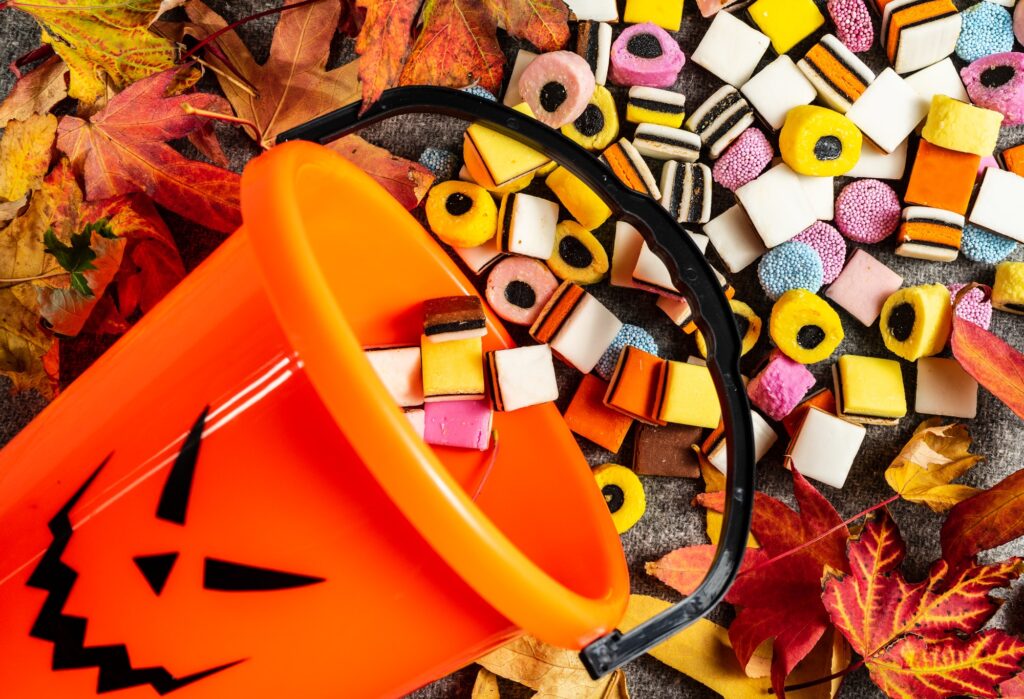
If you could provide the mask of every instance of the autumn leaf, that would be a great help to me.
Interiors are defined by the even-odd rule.
[[[67,96],[67,77],[68,69],[59,56],[52,56],[33,70],[18,79],[13,88],[0,105],[0,124],[14,119],[24,121],[34,114],[46,114],[59,102]]]
[[[569,37],[568,19],[569,15],[569,8],[563,0],[486,0],[496,20],[512,36],[527,40],[542,52],[556,51],[564,47]]]
[[[352,62],[329,71],[325,70],[332,38],[339,21],[339,2],[328,0],[287,10],[282,13],[275,30],[268,60],[260,66],[234,31],[227,31],[212,42],[216,49],[204,51],[204,59],[215,69],[220,85],[238,117],[254,125],[246,128],[247,133],[265,148],[273,146],[279,133],[359,99],[358,63]],[[185,6],[197,37],[201,39],[227,26],[226,21],[199,0],[194,0]]]
[[[19,9],[34,17],[42,27],[42,40],[53,48],[70,70],[69,96],[81,100],[87,107],[106,95],[108,86],[119,89],[159,72],[172,68],[175,64],[176,48],[171,42],[150,32],[147,28],[161,10],[161,0],[137,0],[127,3],[116,0],[8,0],[7,6]]]
[[[10,288],[0,287],[0,375],[10,378],[14,392],[34,389],[48,399],[54,395],[55,385],[48,375],[44,363],[53,343],[52,336],[43,329],[39,322],[39,315],[25,306]]]
[[[494,674],[524,685],[536,691],[535,697],[546,699],[629,699],[621,670],[597,680],[592,680],[578,657],[578,652],[553,647],[529,636],[524,635],[489,653],[475,662]]]
[[[746,666],[756,649],[766,640],[773,639],[772,686],[781,697],[786,677],[801,659],[807,656],[830,626],[829,616],[820,599],[820,581],[825,568],[849,571],[845,548],[850,532],[831,504],[797,471],[792,470],[794,492],[799,509],[799,514],[780,501],[759,492],[755,494],[755,504],[751,528],[767,561],[752,566],[739,576],[725,599],[737,607],[737,615],[729,630],[729,636],[741,665]],[[696,499],[699,504],[719,512],[724,510],[725,492],[699,494]],[[834,529],[810,546],[806,543]]]
[[[970,454],[971,437],[966,427],[961,424],[942,425],[940,417],[923,421],[915,430],[914,434],[885,472],[885,477],[890,486],[906,500],[928,505],[933,511],[942,512],[978,492],[976,488],[950,483],[983,459],[980,455]]]
[[[357,135],[352,134],[329,143],[327,146],[358,166],[370,175],[407,209],[414,209],[427,193],[435,177],[432,172],[420,164],[393,155],[385,149],[369,143]]]
[[[705,493],[721,491],[725,488],[725,475],[710,463],[701,450],[695,448],[705,486]],[[717,545],[719,541],[724,520],[723,514],[709,509],[705,509],[706,533],[711,543]],[[752,532],[748,536],[747,547],[757,548],[760,546]]]
[[[476,83],[495,94],[501,88],[505,58],[496,38],[496,22],[484,3],[477,0],[427,0],[421,14],[423,27],[413,46],[400,78],[401,85],[436,85],[454,87],[462,87]]]
[[[14,201],[25,197],[29,191],[39,186],[48,170],[52,156],[57,123],[56,117],[48,115],[31,115],[26,119],[7,122],[0,143],[0,200]]]
[[[238,174],[209,164],[186,159],[164,141],[185,137],[206,123],[205,117],[186,113],[184,107],[225,112],[230,110],[222,98],[202,92],[165,98],[165,93],[176,77],[172,69],[135,83],[113,98],[107,106],[87,121],[73,116],[62,117],[58,126],[57,147],[70,157],[75,169],[84,174],[87,196],[91,201],[142,191],[165,207],[189,219],[220,232],[231,232],[240,224]]]
[[[1001,698],[1006,699],[1024,699],[1024,672],[1018,674],[1011,679],[1004,682],[1000,685]]]
[[[363,110],[367,108],[378,99],[382,91],[397,84],[411,44],[412,24],[423,0],[357,0],[356,6],[365,10],[366,15],[356,43],[356,52],[360,55],[359,74],[362,86]]]
[[[481,667],[478,673],[472,690],[471,699],[500,699],[500,695],[497,677],[495,674]]]
[[[1005,404],[1020,418],[1024,420],[1024,355],[990,332],[954,313],[951,344],[954,355],[966,372]],[[963,298],[975,288],[981,288],[986,302],[991,296],[991,288],[980,284],[968,284],[956,295],[955,304],[959,304]]]
[[[53,256],[61,267],[68,272],[70,287],[88,299],[96,295],[85,276],[86,272],[98,269],[94,263],[98,256],[96,248],[99,241],[94,239],[94,235],[109,239],[117,238],[104,218],[94,222],[87,223],[81,231],[72,233],[69,244],[59,240],[51,228],[44,233],[45,252]]]
[[[651,656],[672,668],[700,682],[713,691],[729,699],[770,698],[772,689],[770,680],[764,677],[752,677],[748,673],[755,662],[759,665],[770,663],[770,652],[763,647],[757,649],[746,670],[739,663],[730,643],[728,630],[707,619],[700,619],[648,652]],[[810,682],[840,671],[850,665],[849,647],[841,636],[829,630],[804,660],[798,664],[791,677],[794,683]],[[648,596],[632,594],[624,617],[619,626],[620,630],[627,631],[668,608],[669,603]],[[828,699],[838,691],[838,680],[831,683],[825,682],[805,689],[786,693],[790,699]]]
[[[1024,564],[1019,557],[988,565],[968,565],[954,569],[942,558],[933,565],[925,582],[908,583],[898,569],[906,554],[906,545],[889,513],[884,510],[867,523],[858,540],[849,544],[850,573],[829,570],[824,580],[822,599],[835,626],[862,657],[875,683],[891,697],[924,699],[960,695],[998,697],[998,684],[1012,676],[1024,658],[1024,643],[998,629],[975,634],[997,611],[1002,601],[990,596],[991,591],[1008,586],[1024,572]]]
[[[717,545],[699,545],[675,549],[657,561],[645,564],[645,572],[685,595],[692,594],[702,581],[710,567],[717,549]],[[740,575],[769,560],[762,550],[748,548],[744,556],[740,570]]]
[[[1016,471],[991,488],[983,491],[953,507],[942,527],[941,538],[943,557],[954,564],[969,562],[977,553],[1024,536],[1024,469]]]

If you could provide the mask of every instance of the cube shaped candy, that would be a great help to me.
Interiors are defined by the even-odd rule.
[[[482,398],[485,392],[483,366],[482,338],[476,337],[446,342],[434,342],[423,335],[421,342],[421,347],[424,398],[426,402],[437,401],[470,400]]]
[[[952,0],[890,0],[885,6],[882,19],[881,34],[883,46],[891,63],[899,74],[909,73],[936,63],[954,52],[962,27],[962,18]]]
[[[900,146],[928,114],[929,104],[892,69],[887,69],[878,75],[845,114],[883,151],[891,153]]]
[[[488,352],[488,368],[494,406],[497,411],[510,411],[557,400],[559,394],[550,347],[544,344]]]
[[[778,435],[775,431],[760,414],[755,411],[750,411],[754,434],[754,455],[755,463],[759,462],[768,452],[778,439]],[[709,462],[722,473],[726,473],[728,464],[728,449],[723,430],[716,430],[718,439],[713,440],[713,445],[707,445],[705,451],[707,453]]]
[[[499,211],[497,233],[498,247],[502,251],[546,260],[551,256],[555,240],[555,231],[558,221],[559,208],[556,202],[520,192],[503,195]]]
[[[903,278],[895,272],[863,250],[858,248],[852,255],[841,273],[825,292],[826,296],[866,326],[872,325],[878,317],[887,298],[902,286]]]
[[[997,168],[988,168],[984,172],[969,218],[971,223],[997,234],[1012,238],[1024,243],[1024,218],[1021,214],[1020,206],[1024,198],[1024,177],[1011,172],[1001,170]]]
[[[424,335],[433,342],[440,342],[486,336],[486,321],[481,300],[476,296],[464,295],[431,299],[424,302]]]
[[[700,474],[700,466],[697,454],[693,447],[698,445],[703,429],[698,427],[682,425],[670,425],[660,426],[642,425],[638,431],[635,439],[633,467],[635,472],[640,475],[697,478]]]
[[[424,406],[425,416],[424,439],[429,445],[485,450],[490,446],[493,415],[490,402],[486,400],[431,401]]]
[[[833,373],[838,416],[854,422],[872,424],[897,424],[907,411],[906,396],[900,363],[894,360],[844,354],[833,367]]]
[[[366,348],[365,354],[374,370],[398,405],[402,407],[410,407],[422,405],[424,397],[422,380],[421,357],[420,347],[415,346],[407,347]]]
[[[704,225],[704,231],[729,272],[738,273],[758,259],[767,249],[743,208],[739,205],[735,205]]]
[[[552,350],[562,359],[585,374],[592,371],[621,328],[622,322],[595,298],[573,282],[564,282],[552,296],[531,328],[530,333],[538,342],[550,344]]]
[[[787,52],[825,24],[824,17],[813,0],[757,0],[749,6],[748,11],[755,24],[770,38],[774,50],[781,54]]]
[[[665,376],[658,414],[659,419],[664,422],[710,428],[716,427],[721,419],[721,411],[718,398],[710,372],[706,367],[674,361],[666,361],[665,366]]]
[[[815,223],[816,219],[797,176],[788,166],[783,163],[772,168],[757,178],[736,190],[736,196],[767,248],[771,248],[784,243]]]
[[[781,55],[742,85],[741,91],[751,105],[771,128],[776,131],[782,128],[789,110],[796,106],[809,105],[815,100],[817,93],[815,88],[789,56]]]
[[[565,420],[570,430],[611,452],[618,452],[633,422],[633,418],[606,406],[604,400],[608,387],[607,383],[593,374],[585,375],[564,415]]]
[[[768,47],[770,39],[729,12],[721,12],[716,15],[691,57],[693,61],[724,81],[736,87],[740,87],[750,78]]]
[[[609,383],[609,387],[604,400],[606,405],[643,422],[650,424],[665,424],[658,417],[658,411],[664,386],[663,373],[665,369],[665,361],[658,356],[628,345],[623,348]]]
[[[843,487],[866,434],[864,427],[832,415],[817,408],[811,407],[790,446],[788,453],[793,467],[804,476],[836,488]]]
[[[926,357],[917,360],[917,383],[915,405],[915,411],[920,414],[938,415],[968,419],[973,419],[977,412],[978,382],[967,373],[956,360],[934,357]]]

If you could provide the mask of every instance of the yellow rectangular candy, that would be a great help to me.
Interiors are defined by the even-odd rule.
[[[923,138],[931,144],[955,151],[974,154],[984,158],[992,155],[997,143],[1003,118],[1001,113],[971,105],[944,95],[933,95],[931,106],[922,133]]]
[[[659,413],[659,419],[665,422],[711,428],[716,428],[721,420],[721,411],[716,391],[708,367],[675,361],[668,361],[664,373],[665,383]]]
[[[593,230],[605,222],[611,214],[611,210],[598,195],[579,179],[560,165],[545,180],[548,186],[579,224],[588,230]]]
[[[884,424],[894,424],[908,412],[902,372],[899,362],[887,359],[852,355],[843,355],[833,367],[838,416],[854,422]]]
[[[684,4],[684,0],[627,0],[624,15],[624,22],[631,24],[650,22],[670,31],[679,31],[680,27]]]
[[[499,186],[549,164],[550,158],[510,137],[493,130],[481,124],[471,124],[465,133],[469,142],[479,156],[492,180],[494,185]],[[529,107],[524,103],[514,108],[518,111],[532,117]]]
[[[823,16],[813,0],[757,0],[747,8],[751,18],[761,31],[770,38],[773,47],[777,53],[782,54],[787,52],[823,25],[825,21]]]
[[[434,342],[424,335],[421,339],[421,355],[424,399],[428,402],[447,400],[478,399],[483,397],[485,391],[484,382],[482,339],[478,337],[440,342]]]

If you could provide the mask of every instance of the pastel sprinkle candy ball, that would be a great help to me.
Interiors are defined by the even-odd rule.
[[[822,287],[824,275],[822,261],[818,254],[811,246],[801,242],[789,241],[773,248],[764,255],[758,265],[758,277],[762,287],[770,298],[775,300],[791,289],[803,288],[815,293]]]
[[[595,367],[596,373],[607,381],[613,374],[622,350],[627,346],[632,346],[653,355],[658,355],[659,350],[656,342],[651,334],[642,328],[631,324],[623,324],[618,333]]]
[[[471,85],[461,89],[463,91],[488,100],[488,101],[496,102],[496,98],[491,92],[479,85]]]
[[[774,157],[773,147],[760,129],[751,126],[743,132],[715,162],[712,173],[714,181],[726,188],[733,191],[755,179],[768,165]]]
[[[420,163],[431,171],[436,176],[438,180],[446,180],[453,179],[456,175],[458,171],[460,162],[459,156],[450,151],[434,147],[428,147],[423,150],[419,159]]]
[[[969,62],[992,54],[1010,51],[1013,47],[1014,38],[1012,17],[1006,9],[992,2],[980,2],[962,12],[962,28],[955,50],[958,57]]]
[[[837,229],[825,222],[820,220],[793,238],[793,241],[803,243],[811,247],[818,255],[821,260],[823,269],[823,284],[830,284],[839,276],[845,264],[847,252],[846,242]]]
[[[965,294],[956,308],[956,315],[969,322],[988,330],[990,326],[993,313],[993,308],[990,300],[986,299],[983,291],[978,287]],[[967,284],[947,285],[951,298],[951,303],[955,303],[957,293]]]
[[[840,232],[849,239],[857,242],[871,244],[879,242],[893,233],[898,227],[901,217],[901,203],[895,191],[888,185],[878,180],[864,179],[852,182],[842,190],[837,198],[835,208],[835,223]]]
[[[992,233],[969,223],[964,228],[962,237],[961,250],[965,257],[973,261],[992,264],[1002,261],[1016,250],[1017,244],[1014,240]]]
[[[874,42],[874,31],[870,14],[864,0],[829,0],[827,4],[827,10],[836,27],[836,37],[848,48],[854,52],[864,52],[870,50]]]

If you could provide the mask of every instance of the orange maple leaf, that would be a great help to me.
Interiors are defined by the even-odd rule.
[[[361,57],[359,72],[362,85],[363,109],[367,108],[378,99],[383,90],[397,84],[411,44],[411,32],[414,19],[423,0],[357,0],[357,6],[366,10],[366,15],[356,43],[356,51]]]

